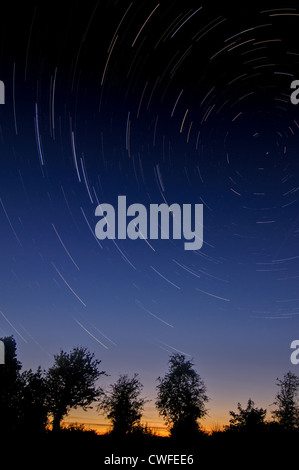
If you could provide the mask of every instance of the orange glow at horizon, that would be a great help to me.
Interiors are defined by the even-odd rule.
[[[84,425],[85,429],[94,430],[99,434],[104,434],[108,432],[112,429],[112,426],[107,419],[100,415],[94,410],[85,411],[78,409],[76,410],[72,410],[67,417],[66,416],[61,425],[66,426],[73,424]],[[144,414],[140,424],[148,428],[155,434],[163,437],[169,435],[169,431],[164,420],[157,413],[155,409],[148,409]],[[220,412],[219,419],[212,417],[207,417],[200,421],[201,429],[206,432],[209,433],[214,430],[221,430],[224,425],[228,424],[228,421]]]

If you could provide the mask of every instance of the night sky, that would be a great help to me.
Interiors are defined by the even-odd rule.
[[[260,1],[257,6],[241,1],[238,7],[204,0],[195,7],[184,2],[118,1],[51,3],[0,8],[0,79],[5,83],[5,104],[0,106],[0,226],[1,234],[0,267],[0,336],[14,335],[24,369],[51,366],[54,354],[81,344],[95,353],[110,376],[101,380],[102,385],[114,382],[120,373],[139,373],[145,395],[152,400],[147,406],[144,421],[158,427],[159,417],[154,409],[156,378],[166,372],[170,353],[180,352],[192,359],[209,392],[209,414],[204,426],[226,423],[239,400],[245,406],[249,397],[270,412],[276,390],[275,379],[290,370],[297,374],[299,366],[292,365],[290,343],[299,337],[299,208],[299,107],[290,102],[292,80],[299,79],[299,2]],[[118,195],[126,195],[127,204],[203,204],[203,247],[196,251],[185,251],[183,240],[97,240],[95,208],[102,202],[117,206]],[[92,411],[84,415],[76,411],[87,422],[101,423],[104,419]]]

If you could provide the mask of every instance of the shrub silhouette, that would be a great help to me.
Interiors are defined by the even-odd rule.
[[[113,433],[119,435],[125,435],[132,432],[134,425],[139,425],[145,401],[145,399],[140,397],[143,386],[138,379],[138,374],[136,374],[131,378],[127,375],[121,375],[115,384],[110,385],[110,391],[104,394],[100,401],[99,410],[102,410],[109,420],[111,420],[113,427]]]
[[[265,418],[267,410],[262,408],[258,408],[254,406],[254,401],[249,398],[246,408],[243,408],[239,402],[237,406],[238,412],[231,411],[228,413],[233,417],[229,420],[230,424],[224,428],[229,431],[238,431],[255,432],[263,429],[265,425]]]

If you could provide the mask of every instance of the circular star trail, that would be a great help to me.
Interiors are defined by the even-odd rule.
[[[14,334],[25,363],[32,367],[48,364],[57,349],[83,343],[96,350],[113,375],[123,370],[141,373],[151,395],[156,377],[163,372],[169,353],[179,351],[196,359],[210,387],[216,410],[224,407],[248,384],[259,384],[254,391],[267,404],[276,376],[291,368],[289,347],[298,330],[299,228],[298,205],[299,173],[298,161],[299,109],[290,102],[291,82],[299,78],[299,52],[296,37],[299,21],[297,2],[234,6],[205,1],[195,7],[179,2],[98,1],[85,5],[76,1],[71,7],[50,5],[21,8],[17,15],[6,6],[1,17],[0,79],[5,83],[5,104],[0,107],[1,184],[0,191],[1,249],[1,274],[0,335]],[[125,195],[129,204],[203,204],[203,248],[185,252],[182,240],[97,240],[95,209],[101,203],[117,204],[118,195]]]

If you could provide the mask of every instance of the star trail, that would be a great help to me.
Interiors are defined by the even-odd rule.
[[[107,384],[120,373],[139,373],[148,397],[155,399],[155,378],[164,373],[170,352],[181,351],[193,358],[212,398],[207,422],[227,422],[229,409],[250,396],[261,406],[269,406],[277,377],[292,369],[290,343],[298,338],[299,221],[298,210],[299,170],[299,108],[290,101],[292,81],[299,79],[299,52],[298,43],[299,9],[295,2],[269,2],[235,6],[203,1],[195,7],[176,1],[169,2],[102,0],[90,3],[74,2],[71,7],[44,5],[18,7],[18,18],[9,6],[3,8],[1,18],[0,78],[5,85],[5,103],[0,105],[0,219],[1,223],[0,308],[0,336],[15,334],[19,356],[26,368],[49,367],[53,353],[82,344],[95,351],[110,375]],[[121,194],[127,197],[127,204],[200,204],[204,205],[202,249],[185,251],[182,240],[148,239],[140,233],[139,239],[98,240],[95,233],[97,205],[108,203],[115,207]],[[159,420],[150,404],[146,415],[148,422]]]

